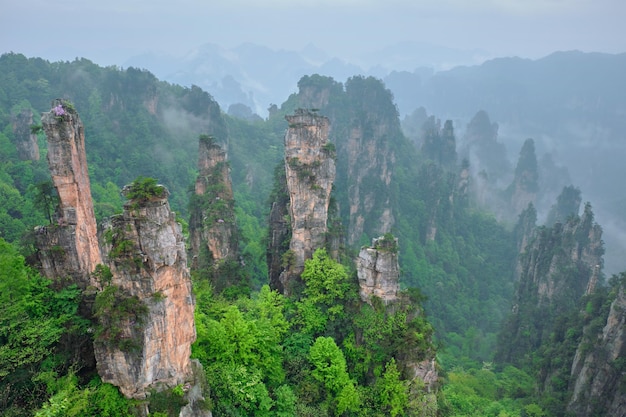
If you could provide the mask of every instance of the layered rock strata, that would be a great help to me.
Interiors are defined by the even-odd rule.
[[[400,269],[398,261],[397,238],[389,237],[380,237],[372,240],[372,247],[362,247],[356,260],[356,267],[359,283],[361,300],[370,304],[373,296],[380,298],[386,304],[394,301],[398,298]]]
[[[101,330],[95,344],[95,350],[98,371],[103,381],[118,386],[123,394],[128,397],[142,399],[153,388],[172,387],[191,380],[193,376],[190,359],[191,346],[196,337],[194,322],[194,302],[183,237],[180,224],[176,222],[175,215],[170,209],[167,199],[167,191],[163,188],[162,194],[139,200],[131,200],[125,205],[123,214],[114,217],[104,226],[103,239],[112,276],[109,283],[104,285],[103,293],[109,289],[115,296],[113,302],[134,306],[128,314],[113,323],[110,315],[99,313]],[[100,306],[97,298],[95,308],[106,309],[106,305]]]
[[[58,193],[59,205],[56,214],[56,224],[37,229],[36,238],[42,273],[49,278],[56,280],[67,277],[83,289],[96,284],[90,275],[98,264],[102,263],[100,248],[98,244],[96,225],[87,166],[85,148],[84,127],[73,106],[63,100],[55,100],[52,110],[42,115],[42,124],[47,138],[48,148],[47,157],[53,184]]]
[[[311,111],[299,109],[292,116],[286,116],[289,125],[285,137],[285,163],[286,181],[289,198],[289,212],[291,227],[291,237],[289,250],[292,255],[288,267],[280,276],[280,281],[286,293],[290,292],[290,281],[298,279],[304,268],[304,261],[312,256],[314,250],[324,245],[326,232],[331,190],[335,177],[334,147],[328,142],[329,120]]]

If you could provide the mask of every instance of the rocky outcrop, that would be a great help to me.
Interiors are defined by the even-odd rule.
[[[538,167],[534,143],[533,139],[527,139],[523,144],[515,171],[515,176],[513,182],[509,187],[506,192],[509,196],[509,203],[512,216],[516,215],[526,208],[531,203],[535,204],[537,199],[538,187],[539,180],[538,173]]]
[[[100,248],[98,244],[97,231],[86,160],[84,130],[81,120],[71,104],[61,100],[56,100],[51,111],[42,115],[42,122],[48,144],[47,156],[53,183],[59,195],[59,206],[56,213],[56,224],[37,229],[36,238],[42,273],[51,279],[70,278],[69,282],[75,283],[84,289],[95,284],[90,275],[98,264],[102,263]]]
[[[102,282],[103,289],[96,299],[95,314],[99,322],[99,329],[96,334],[95,350],[98,371],[103,381],[117,386],[125,396],[140,399],[145,398],[150,389],[170,388],[193,379],[190,360],[191,346],[196,337],[194,323],[194,305],[183,235],[167,200],[167,192],[164,187],[156,186],[146,190],[137,198],[131,198],[125,205],[123,214],[114,217],[103,228],[103,244],[108,254],[106,260],[111,272],[110,282]],[[124,188],[127,195],[133,195],[133,186]]]
[[[66,101],[56,100],[51,111],[43,115],[42,122],[48,141],[48,160],[53,183],[59,195],[59,206],[56,213],[55,224],[37,229],[36,237],[42,272],[61,285],[77,284],[84,290],[82,311],[93,304],[93,314],[96,318],[94,350],[97,370],[103,381],[117,386],[126,397],[145,399],[151,389],[158,391],[188,382],[186,415],[211,415],[196,409],[202,394],[195,385],[198,378],[190,361],[191,345],[195,339],[194,304],[182,231],[169,207],[167,190],[151,179],[139,179],[124,191],[130,200],[124,207],[124,214],[111,218],[103,228],[101,245],[98,238],[87,169],[83,126],[73,106]],[[144,415],[150,413],[148,409],[139,411]],[[80,311],[91,318],[91,312]],[[101,246],[106,257],[101,257]]]
[[[297,98],[299,106],[307,108],[316,108],[329,118],[332,128],[330,134],[337,151],[337,177],[335,183],[337,188],[345,192],[337,196],[337,204],[345,231],[345,238],[350,246],[358,245],[365,236],[376,236],[390,232],[395,222],[395,216],[392,209],[390,186],[392,178],[392,167],[396,160],[393,143],[401,140],[402,135],[396,107],[391,94],[380,81],[372,77],[352,77],[343,85],[328,77],[315,75],[303,77],[298,83],[299,91]]]
[[[519,279],[511,316],[505,330],[506,338],[510,341],[499,359],[516,364],[550,337],[554,320],[558,317],[575,311],[582,296],[592,292],[600,279],[603,262],[602,257],[604,252],[601,227],[594,222],[591,206],[587,203],[582,216],[570,216],[565,224],[557,223],[552,227],[536,228],[518,259]],[[534,218],[534,209],[525,217]]]
[[[285,137],[285,163],[286,181],[289,198],[289,213],[291,228],[291,238],[289,248],[290,260],[286,270],[281,273],[280,281],[285,292],[289,293],[294,279],[298,279],[304,268],[304,261],[310,258],[316,249],[324,246],[327,226],[330,195],[335,177],[334,145],[328,141],[329,120],[311,111],[299,109],[292,116],[286,116],[289,125]]]
[[[412,333],[411,323],[415,318],[423,313],[418,303],[412,302],[408,293],[401,293],[399,285],[400,271],[398,260],[398,239],[389,233],[377,238],[373,239],[371,247],[362,247],[358,256],[355,261],[359,286],[359,290],[361,301],[376,307],[378,298],[385,307],[386,314],[393,315],[402,310],[405,315],[407,331]],[[411,394],[413,398],[420,398],[424,403],[424,409],[436,409],[436,397],[427,395],[436,392],[439,382],[439,378],[434,351],[417,347],[398,353],[398,360],[411,382]],[[424,337],[431,338],[428,333]]]
[[[510,169],[506,152],[506,147],[498,141],[498,133],[499,127],[497,123],[491,121],[487,112],[480,109],[468,124],[465,132],[463,148],[459,152],[461,157],[468,159],[472,168],[472,176],[478,179],[479,173],[483,172],[483,178],[490,179],[495,183],[497,179],[502,178]]]
[[[553,205],[547,217],[546,224],[547,226],[551,226],[558,222],[563,223],[571,216],[578,215],[582,201],[581,190],[573,186],[567,186],[562,189],[562,193],[558,196],[556,204]]]
[[[449,169],[455,166],[457,158],[456,145],[456,141],[454,133],[453,124],[451,120],[446,121],[443,128],[440,127],[440,121],[431,117],[424,127],[424,142],[421,149],[424,155],[441,166]]]
[[[37,136],[30,127],[33,126],[33,114],[31,109],[24,109],[12,118],[13,142],[17,149],[18,155],[21,160],[25,160],[38,161],[40,158],[39,146],[38,145]]]
[[[619,417],[626,417],[626,381],[624,380],[626,351],[626,287],[622,284],[617,291],[617,295],[611,305],[607,320],[600,334],[591,336],[591,343],[581,343],[576,352],[572,366],[572,373],[571,396],[567,409],[568,415],[579,417],[588,417],[600,415]]]
[[[394,301],[398,298],[400,270],[398,260],[398,246],[397,239],[390,235],[386,235],[381,237],[373,239],[371,247],[362,247],[356,260],[356,267],[360,290],[360,297],[363,302],[371,303],[372,297],[378,297],[386,304]]]
[[[236,259],[238,255],[237,229],[235,221],[233,192],[226,152],[220,146],[212,136],[202,135],[199,140],[199,153],[198,166],[199,174],[195,184],[195,193],[190,207],[191,215],[189,227],[190,235],[191,251],[193,258],[192,267],[196,268],[211,265],[216,265],[227,259]]]

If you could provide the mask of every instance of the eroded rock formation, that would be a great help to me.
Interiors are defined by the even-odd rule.
[[[39,146],[38,147],[37,135],[31,130],[31,126],[33,126],[33,114],[31,109],[24,109],[12,118],[12,128],[14,136],[14,143],[17,149],[19,158],[23,160],[39,161],[40,157]]]
[[[104,228],[103,239],[112,276],[96,300],[96,312],[101,328],[96,338],[95,349],[98,371],[103,381],[118,386],[125,397],[144,398],[149,389],[175,386],[193,379],[190,360],[191,344],[195,341],[194,306],[183,235],[167,200],[167,191],[161,186],[161,191],[144,198],[130,200],[125,205],[123,214],[113,217]],[[126,304],[125,313],[121,318],[112,305]]]
[[[530,236],[518,236],[518,242],[528,242],[519,257],[517,271],[519,279],[511,316],[505,330],[506,337],[513,342],[506,343],[505,351],[500,359],[517,365],[531,351],[538,348],[544,341],[548,340],[555,318],[576,310],[581,297],[592,292],[600,279],[603,262],[602,257],[604,252],[601,227],[595,223],[591,207],[588,203],[581,216],[569,216],[567,223],[557,223],[552,227],[535,228]],[[520,217],[520,230],[529,230],[528,219],[536,219],[531,205],[526,215]]]
[[[198,166],[199,174],[195,184],[195,192],[191,206],[190,233],[191,251],[193,258],[192,267],[196,268],[216,265],[221,261],[237,258],[238,250],[232,186],[226,153],[212,136],[202,135],[199,140],[199,153]]]
[[[334,146],[328,140],[329,120],[311,111],[299,109],[292,116],[285,116],[289,124],[285,137],[285,163],[286,181],[289,198],[289,212],[291,227],[291,237],[289,249],[292,256],[287,269],[280,275],[280,281],[285,292],[289,293],[292,279],[298,279],[304,268],[304,261],[312,256],[314,250],[324,245],[326,232],[331,191],[335,176]]]
[[[621,285],[617,291],[617,295],[611,305],[606,323],[599,335],[591,335],[593,342],[592,347],[586,346],[584,341],[577,349],[572,366],[571,398],[566,410],[573,416],[580,417],[588,417],[600,415],[619,417],[626,417],[626,383],[624,379],[626,351],[626,285]]]
[[[42,273],[51,279],[70,278],[69,282],[75,283],[83,289],[96,284],[90,276],[98,264],[102,263],[100,248],[98,244],[97,231],[86,160],[84,130],[83,125],[73,106],[63,100],[55,100],[52,110],[42,115],[42,124],[47,138],[48,148],[47,156],[53,183],[59,195],[59,206],[56,213],[56,224],[45,227],[38,228],[36,236]]]
[[[397,238],[388,235],[373,239],[371,247],[362,247],[356,260],[356,268],[359,281],[361,301],[371,303],[372,296],[378,297],[386,304],[394,301],[398,298],[400,270],[398,260]]]
[[[507,190],[507,192],[510,196],[509,202],[512,215],[516,215],[526,208],[531,203],[535,204],[537,199],[537,195],[539,188],[538,166],[533,139],[528,139],[524,142],[516,167],[514,180]]]

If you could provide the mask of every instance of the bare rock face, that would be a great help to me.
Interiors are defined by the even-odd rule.
[[[33,112],[29,109],[23,109],[20,113],[13,117],[12,123],[12,127],[14,135],[14,140],[20,160],[26,160],[37,161],[40,159],[40,155],[37,138],[37,135],[31,131],[31,127],[33,124]]]
[[[56,100],[51,111],[42,115],[42,122],[48,144],[48,152],[47,156],[53,183],[59,195],[59,205],[56,215],[57,224],[38,229],[37,242],[43,274],[52,279],[63,277],[71,277],[72,281],[84,289],[88,286],[95,284],[90,277],[96,266],[102,262],[97,236],[97,231],[89,181],[85,150],[84,127],[72,105],[64,101]]]
[[[395,222],[390,206],[389,198],[372,188],[370,178],[374,177],[376,182],[382,184],[385,189],[390,186],[392,173],[391,167],[395,161],[395,155],[382,147],[379,139],[387,134],[392,129],[380,120],[381,124],[372,129],[365,129],[360,125],[353,127],[350,131],[347,142],[344,146],[348,161],[347,174],[349,181],[349,221],[347,237],[349,245],[357,243],[366,229],[367,218],[377,205],[381,207],[381,216],[375,220],[376,224],[375,228],[380,233],[385,233],[389,231]],[[386,198],[382,203],[380,198]]]
[[[356,260],[356,266],[360,289],[360,296],[362,301],[370,303],[372,295],[378,297],[386,304],[394,301],[398,298],[400,272],[398,260],[397,238],[386,236],[373,239],[371,247],[362,247]]]
[[[281,274],[280,280],[285,291],[289,292],[289,282],[295,277],[299,277],[304,268],[304,261],[312,256],[314,250],[324,245],[331,191],[335,176],[334,146],[328,142],[329,120],[310,111],[299,109],[293,116],[286,116],[289,126],[285,136],[285,161],[286,179],[289,198],[289,211],[292,234],[289,249],[293,256],[288,269]]]
[[[583,343],[577,349],[572,366],[572,395],[566,410],[575,417],[589,417],[599,415],[622,417],[626,416],[626,384],[623,377],[624,373],[624,359],[626,355],[626,289],[623,284],[619,289],[617,296],[611,305],[606,324],[591,349],[585,347]]]
[[[190,360],[191,346],[196,337],[194,322],[194,304],[184,242],[180,224],[175,221],[175,215],[170,209],[165,188],[158,185],[155,194],[139,199],[131,200],[125,205],[123,214],[114,217],[104,228],[103,239],[112,276],[96,299],[96,315],[99,320],[100,331],[96,335],[95,351],[98,371],[103,381],[116,385],[125,396],[140,399],[144,398],[150,389],[170,388],[193,379]],[[123,315],[118,314],[120,305],[125,306]]]
[[[193,257],[192,267],[198,267],[198,262],[213,265],[225,259],[236,259],[238,253],[232,184],[226,154],[211,136],[201,135],[199,142],[199,156],[198,165],[199,173],[195,186],[195,195],[192,204],[190,226],[190,232],[191,250]],[[205,247],[208,251],[208,259],[202,259]]]

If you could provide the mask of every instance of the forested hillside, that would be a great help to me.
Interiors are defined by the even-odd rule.
[[[592,269],[583,254],[594,223],[590,205],[581,220],[576,211],[545,228],[522,216],[516,228],[500,223],[478,201],[470,163],[458,146],[454,123],[430,116],[416,132],[416,140],[405,138],[392,94],[376,78],[355,76],[343,83],[320,75],[303,76],[295,93],[265,119],[247,120],[225,115],[207,91],[164,83],[145,70],[99,67],[86,59],[53,63],[12,53],[0,56],[0,186],[4,197],[0,203],[0,408],[6,416],[94,415],[176,415],[190,398],[185,385],[163,388],[142,400],[124,398],[115,386],[103,382],[89,353],[95,337],[102,341],[102,311],[140,323],[143,309],[129,298],[115,298],[106,268],[98,269],[99,303],[112,296],[105,310],[86,308],[87,293],[58,276],[50,280],[39,276],[34,229],[38,225],[56,226],[58,196],[51,181],[46,156],[48,149],[39,114],[50,111],[52,99],[81,116],[85,132],[85,146],[95,214],[100,226],[112,215],[137,212],[137,190],[150,191],[141,201],[153,201],[156,182],[165,186],[185,238],[189,238],[187,227],[225,220],[211,215],[210,210],[223,204],[201,203],[193,188],[202,170],[198,163],[199,143],[223,149],[229,170],[219,171],[231,177],[238,253],[225,268],[192,267],[197,337],[191,355],[204,366],[203,408],[218,416],[408,415],[431,416],[559,416],[567,406],[582,417],[581,394],[568,372],[580,343],[588,343],[578,356],[595,353],[593,336],[607,319],[610,304],[621,295],[618,277],[606,288],[601,273],[601,246]],[[331,129],[323,152],[335,159],[336,176],[330,197],[326,243],[304,261],[299,290],[285,294],[270,281],[273,268],[288,270],[293,259],[286,240],[272,253],[271,204],[289,204],[284,175],[289,168],[316,193],[315,172],[323,164],[307,166],[285,154],[285,129],[299,128],[284,119],[304,108],[314,117],[327,117]],[[372,245],[371,250],[392,253],[399,265],[398,297],[393,303],[359,298],[359,279],[355,259],[359,250]],[[521,342],[540,330],[515,325],[537,315],[542,295],[535,287],[543,278],[567,287],[571,275],[583,281],[595,272],[594,288],[578,291],[564,308],[559,297],[550,300],[555,331],[543,333],[525,351]],[[503,174],[517,177],[501,198],[513,207],[516,185],[538,173],[533,144],[526,141],[516,171]],[[125,250],[120,235],[112,234],[108,242],[118,259],[135,261]],[[531,255],[544,260],[533,279],[523,272]],[[212,199],[225,197],[223,184],[205,184]],[[119,191],[131,182],[136,193],[127,200]],[[531,203],[524,215],[532,217],[535,194],[525,193]],[[157,292],[149,303],[158,303],[164,297]],[[439,376],[429,381],[425,369]],[[291,221],[283,211],[284,226]],[[382,245],[371,240],[384,236]]]

